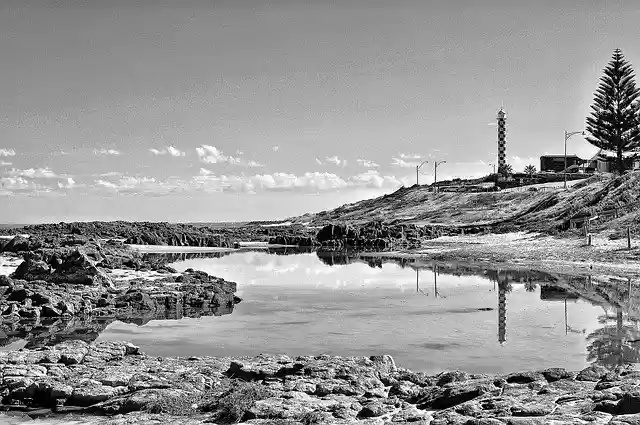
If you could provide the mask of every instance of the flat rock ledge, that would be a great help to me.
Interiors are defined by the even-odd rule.
[[[450,371],[431,376],[397,367],[390,356],[357,357],[262,355],[255,357],[153,357],[146,355],[131,343],[107,341],[100,342],[66,341],[51,347],[0,352],[0,393],[2,410],[42,416],[60,414],[81,415],[88,422],[118,424],[145,423],[203,423],[300,424],[458,424],[481,425],[520,424],[640,424],[640,372],[626,366],[610,370],[600,366],[591,366],[579,372],[569,372],[559,369],[498,375],[474,375],[459,371]]]

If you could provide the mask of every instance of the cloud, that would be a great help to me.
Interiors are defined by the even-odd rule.
[[[0,166],[9,166],[13,164],[10,162],[0,161]]]
[[[60,189],[69,189],[78,186],[72,177],[67,177],[66,180],[66,182],[58,182],[57,184]]]
[[[152,177],[130,176],[125,175],[113,180],[106,180],[100,179],[95,181],[94,187],[120,193],[139,194],[148,194],[152,195],[157,194],[167,194],[175,187],[167,182],[161,182]]]
[[[277,146],[273,146],[272,149],[275,153],[276,152],[280,149],[280,147],[276,145]]]
[[[232,165],[244,166],[252,168],[259,167],[264,167],[264,165],[256,161],[252,160],[246,161],[240,158],[225,155],[221,150],[214,146],[208,145],[203,145],[195,149],[201,162],[212,164],[224,163]]]
[[[121,152],[114,149],[108,149],[103,148],[99,149],[94,149],[94,155],[101,156],[105,155],[116,156],[121,155]]]
[[[6,190],[15,190],[34,189],[38,186],[35,183],[24,178],[19,176],[17,177],[6,177],[0,178],[0,187]]]
[[[348,182],[349,186],[374,188],[378,189],[383,188],[397,188],[403,185],[403,182],[394,176],[382,176],[377,170],[370,170],[365,173],[360,174],[350,177]]]
[[[419,159],[423,157],[420,154],[410,153],[409,154],[399,153],[399,157],[402,159]]]
[[[308,172],[298,175],[291,173],[280,172],[249,175],[241,174],[237,175],[217,174],[213,171],[206,168],[200,168],[199,174],[187,179],[172,178],[165,180],[158,180],[154,178],[135,176],[122,176],[117,178],[103,179],[96,180],[93,187],[106,193],[141,194],[160,196],[179,191],[189,193],[201,191],[211,193],[222,192],[254,194],[260,191],[267,192],[295,192],[301,194],[329,192],[364,188],[381,189],[396,189],[402,185],[413,184],[411,178],[403,179],[394,176],[382,175],[377,171],[372,170],[346,178],[327,172]]]
[[[338,157],[336,156],[332,156],[330,157],[326,157],[322,160],[316,157],[315,159],[316,163],[320,165],[325,164],[332,164],[336,166],[340,166],[344,167],[348,165],[347,160],[342,160]]]
[[[244,154],[244,152],[243,152],[238,149],[236,151],[236,155],[240,156]]]
[[[419,163],[414,161],[406,161],[402,159],[396,157],[392,157],[392,161],[391,166],[404,168],[415,167],[419,165]]]
[[[199,157],[202,162],[211,164],[228,162],[230,157],[224,155],[219,149],[214,146],[207,145],[203,145],[195,149]]]
[[[160,155],[164,155],[168,154],[174,157],[181,157],[186,156],[186,152],[181,151],[173,146],[168,146],[168,147],[160,149],[151,148],[148,150],[156,156]]]
[[[11,149],[0,148],[0,157],[3,156],[7,157],[10,156],[15,156],[16,154],[15,150]]]
[[[39,168],[35,169],[33,168],[21,170],[19,169],[13,169],[7,172],[9,176],[17,177],[38,178],[55,178],[59,177],[49,168],[48,167],[44,168]]]
[[[50,189],[44,186],[38,184],[33,181],[20,176],[15,177],[4,177],[0,178],[0,196],[25,195],[32,195],[41,194],[43,190],[46,191],[50,191]]]
[[[356,160],[358,164],[367,168],[374,168],[379,167],[379,164],[378,164],[371,160],[359,158],[359,159]]]

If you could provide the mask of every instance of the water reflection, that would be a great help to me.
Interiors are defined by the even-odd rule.
[[[131,318],[126,317],[103,320],[45,323],[29,328],[0,328],[0,346],[26,340],[32,347],[67,339],[129,339],[151,355],[255,355],[261,352],[286,352],[292,355],[316,354],[324,352],[342,355],[392,354],[404,366],[412,369],[436,372],[448,368],[460,368],[475,372],[511,371],[556,366],[579,370],[589,362],[611,367],[621,364],[640,362],[640,333],[638,325],[640,314],[640,293],[629,279],[598,281],[591,276],[573,276],[507,267],[490,267],[459,262],[435,262],[408,258],[393,259],[356,252],[311,252],[288,248],[219,253],[146,254],[160,262],[175,262],[174,267],[181,270],[191,267],[237,282],[244,301],[236,307],[233,315],[214,320],[176,321],[178,317]],[[134,322],[145,329],[125,324]]]
[[[213,307],[205,306],[203,308],[183,307],[178,307],[169,310],[159,311],[132,312],[128,314],[119,314],[107,317],[99,316],[64,318],[41,318],[37,320],[23,320],[12,322],[0,322],[0,347],[9,346],[18,342],[24,343],[25,348],[31,349],[54,345],[67,340],[81,340],[87,342],[93,342],[111,323],[118,322],[142,326],[152,321],[177,320],[185,318],[197,318],[211,316],[219,316],[231,314],[234,306]]]
[[[591,275],[577,276],[563,275],[531,270],[481,268],[470,264],[426,262],[412,258],[391,259],[352,252],[318,252],[318,257],[326,265],[343,265],[359,262],[366,264],[373,268],[382,268],[382,264],[389,262],[397,264],[402,268],[414,268],[416,277],[416,292],[429,297],[430,291],[420,287],[420,272],[431,272],[433,276],[433,289],[431,293],[436,298],[447,298],[438,291],[437,278],[440,272],[452,275],[461,276],[472,274],[484,276],[494,283],[494,292],[497,284],[497,341],[503,345],[507,340],[507,295],[513,291],[512,282],[523,283],[526,292],[534,292],[540,284],[540,299],[546,301],[562,301],[564,305],[564,321],[565,335],[574,334],[586,334],[586,329],[575,329],[570,325],[567,302],[583,299],[602,308],[605,314],[598,316],[598,322],[603,326],[589,333],[586,337],[588,355],[586,360],[611,368],[628,363],[640,363],[640,334],[639,299],[632,296],[633,284],[629,277],[625,282],[618,279],[602,282],[594,282]]]

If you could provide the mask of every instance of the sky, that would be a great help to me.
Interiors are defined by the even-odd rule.
[[[272,220],[322,210],[388,193],[416,182],[415,166],[427,160],[420,170],[420,184],[433,182],[433,161],[447,161],[438,167],[438,179],[481,176],[492,172],[497,153],[496,113],[503,105],[507,115],[507,160],[517,172],[530,163],[539,168],[539,155],[564,153],[564,131],[583,130],[598,80],[614,49],[619,47],[633,66],[640,66],[639,3],[630,1],[412,0],[228,0],[0,0],[0,222],[23,223],[89,220],[210,221]],[[568,153],[591,157],[597,150],[578,135],[569,139]]]

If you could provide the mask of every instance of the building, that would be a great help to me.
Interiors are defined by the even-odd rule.
[[[565,169],[565,155],[544,155],[540,157],[540,171],[563,172]],[[582,159],[575,155],[566,155],[566,168],[568,169],[572,167],[579,166],[585,162]]]

